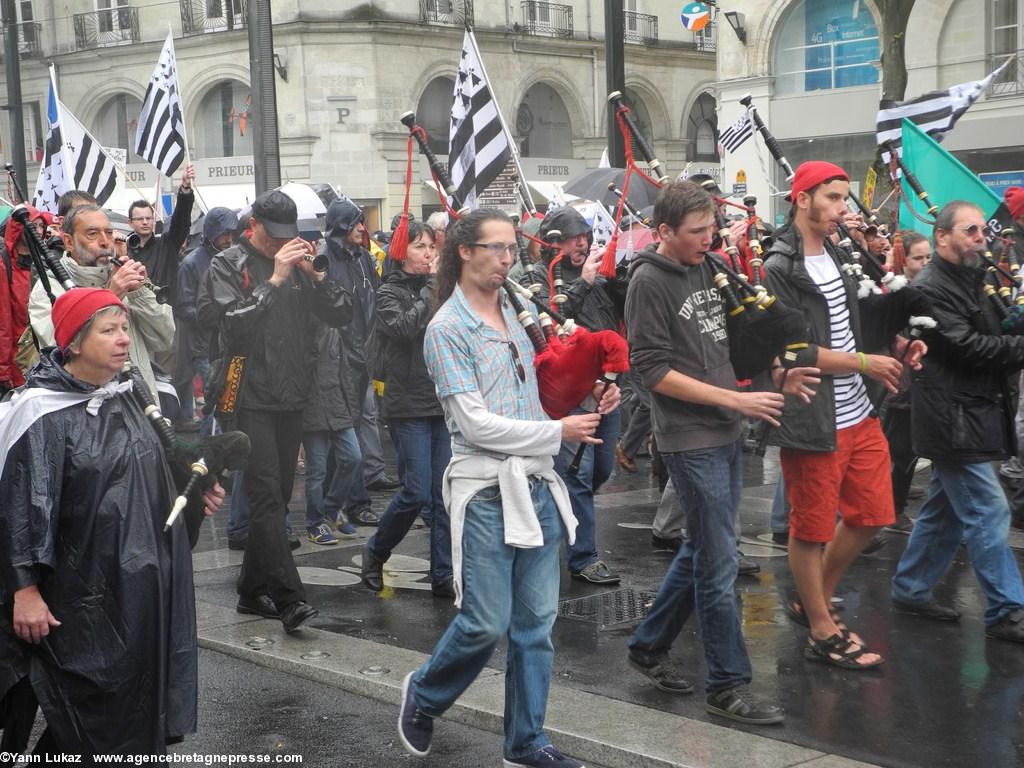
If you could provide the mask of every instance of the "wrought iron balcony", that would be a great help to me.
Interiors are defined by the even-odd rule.
[[[1017,50],[1017,57],[994,81],[988,91],[988,98],[1011,97],[1024,95],[1024,63],[1021,58],[1024,54],[1024,50]],[[992,72],[1003,63],[1009,54],[989,54],[985,72]]]
[[[713,22],[708,24],[701,30],[694,34],[694,43],[697,51],[713,53],[717,51],[717,34],[716,30],[717,24]]]
[[[645,44],[656,44],[658,40],[658,17],[654,15],[624,11],[624,39],[626,43]]]
[[[183,34],[187,36],[227,30],[243,29],[246,24],[246,0],[179,0]]]
[[[42,39],[41,41],[42,27],[41,23],[28,21],[17,24],[18,48],[20,58],[24,59],[37,57],[41,55]],[[6,28],[2,28],[2,39],[5,47],[0,50],[0,58],[5,53],[6,33]]]
[[[135,42],[139,42],[138,8],[130,6],[117,6],[119,7],[91,12],[75,14],[73,20],[77,50],[83,50]]]
[[[524,0],[521,5],[523,13],[524,27],[528,34],[552,37],[573,38],[573,6],[528,0]]]
[[[444,24],[456,26],[473,26],[474,20],[473,0],[420,0],[420,22],[426,22]]]

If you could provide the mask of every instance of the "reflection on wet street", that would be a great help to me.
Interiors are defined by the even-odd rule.
[[[787,619],[783,605],[792,588],[784,549],[772,544],[766,533],[778,462],[772,450],[763,461],[748,455],[742,514],[742,550],[762,567],[758,575],[738,579],[737,595],[754,672],[753,690],[778,699],[788,715],[784,726],[773,728],[729,727],[874,764],[890,766],[984,766],[994,768],[1024,767],[1024,647],[984,638],[984,600],[963,551],[935,594],[941,603],[954,605],[963,615],[958,623],[942,623],[894,612],[889,599],[889,581],[907,538],[893,534],[880,552],[857,559],[838,590],[843,620],[888,662],[876,671],[845,671],[805,661],[802,652],[808,631]],[[635,475],[616,473],[598,496],[598,547],[609,566],[624,578],[615,588],[591,586],[562,577],[562,612],[554,630],[556,684],[698,720],[725,725],[704,712],[702,695],[676,697],[659,691],[626,663],[626,641],[670,562],[670,555],[652,551],[650,527],[659,496],[644,459]],[[425,529],[414,529],[386,568],[388,589],[378,596],[357,584],[362,544],[373,529],[361,528],[359,539],[333,547],[316,547],[306,542],[296,553],[310,601],[322,612],[314,627],[428,653],[455,611],[448,601],[431,597],[427,575],[428,544]],[[227,511],[222,509],[197,550],[197,590],[204,600],[232,606],[239,553],[227,553],[223,529]],[[702,681],[703,660],[696,622],[691,619],[672,652],[692,680]],[[291,516],[298,529],[302,519],[300,476]],[[388,495],[375,494],[374,506],[382,512]],[[501,647],[490,665],[499,669],[505,664]],[[917,474],[916,486],[926,485],[928,470]],[[1024,546],[1024,534],[1012,533],[1011,542]]]

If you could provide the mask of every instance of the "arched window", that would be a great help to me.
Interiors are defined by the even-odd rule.
[[[511,128],[515,137],[520,143],[520,150],[523,157],[573,158],[571,125],[567,110],[561,98],[554,89],[543,83],[535,83],[527,92],[517,111],[515,123]]]
[[[774,62],[775,94],[790,94],[823,89],[833,89],[878,83],[880,70],[874,64],[880,57],[879,37],[873,16],[865,3],[846,0],[797,0],[789,10],[777,35]]]
[[[624,91],[624,102],[630,108],[634,121],[637,126],[639,134],[645,138],[653,147],[655,137],[649,111],[639,94],[627,86]],[[642,161],[642,156],[637,147],[634,139],[632,145],[633,156],[638,161]]]
[[[248,156],[253,153],[252,133],[254,116],[249,86],[237,80],[227,80],[214,85],[201,100],[193,134],[189,138],[194,145],[193,150],[198,158]]]
[[[717,146],[717,122],[716,103],[714,97],[710,94],[705,92],[700,95],[692,107],[687,119],[686,136],[688,140],[687,151],[687,161],[714,162],[719,162]]]
[[[435,154],[448,155],[449,147],[451,117],[454,89],[454,79],[447,77],[438,77],[431,81],[425,89],[417,104],[416,121],[426,131],[430,148]]]
[[[101,108],[96,119],[94,134],[96,139],[105,147],[122,149],[127,151],[127,164],[144,162],[134,152],[135,137],[142,105],[140,100],[129,94],[119,94],[107,100]]]

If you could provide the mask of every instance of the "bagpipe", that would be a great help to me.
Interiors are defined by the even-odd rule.
[[[177,436],[169,420],[163,416],[137,366],[128,363],[126,369],[134,397],[160,440],[178,493],[166,519],[164,530],[168,530],[183,512],[191,546],[195,547],[203,517],[201,495],[229,472],[244,469],[251,449],[249,438],[245,433],[238,431],[227,432],[211,436],[197,444],[184,441]]]
[[[613,331],[588,331],[566,319],[553,307],[545,307],[535,292],[506,279],[504,285],[506,295],[535,350],[534,364],[537,376],[540,401],[546,413],[553,419],[563,418],[581,405],[593,392],[598,382],[604,383],[600,395],[622,373],[628,370],[628,345],[621,335]],[[450,199],[443,199],[443,205],[452,217],[459,218],[463,204],[445,169],[429,149],[426,131],[416,124],[414,114],[409,111],[400,120],[410,131],[410,141],[415,140],[426,157],[440,194],[442,186]],[[520,296],[537,305],[540,310],[537,321],[520,301]],[[587,444],[581,443],[570,470],[576,472]],[[564,295],[560,281],[552,290],[553,306]],[[554,248],[552,234],[561,235],[556,231],[548,234],[549,242],[540,241],[543,248]],[[408,205],[408,190],[411,185],[411,160],[406,181],[406,214]],[[537,239],[519,229],[516,238]]]
[[[755,241],[759,259],[752,280],[744,274],[738,251],[729,240],[729,226],[716,204],[715,209],[716,227],[722,240],[724,258],[712,253],[706,253],[705,262],[726,308],[726,331],[729,339],[730,359],[738,379],[750,378],[770,368],[777,357],[787,369],[799,365],[800,352],[810,347],[802,314],[782,305],[762,284],[761,257],[759,236]],[[646,140],[639,132],[619,92],[614,92],[607,97],[616,113],[627,151],[627,185],[631,169],[638,171],[632,158],[630,147],[634,143],[643,158],[659,178],[659,186],[667,185],[669,180]],[[755,215],[749,225],[756,228],[757,220]],[[622,205],[626,200],[625,192],[619,197]]]

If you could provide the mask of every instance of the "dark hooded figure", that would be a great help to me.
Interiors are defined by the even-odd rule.
[[[187,420],[191,420],[192,408],[192,377],[197,373],[205,385],[209,372],[209,332],[201,329],[198,323],[196,306],[199,290],[214,255],[226,249],[234,243],[239,221],[234,211],[225,207],[214,207],[207,212],[203,224],[203,237],[200,245],[185,258],[178,271],[177,300],[174,311],[178,334],[178,369],[175,379],[175,383],[182,412]]]
[[[119,385],[117,375],[128,353],[127,311],[115,294],[104,289],[76,288],[60,296],[53,309],[57,348],[46,349],[24,387],[0,406],[0,563],[0,726],[5,730],[0,749],[24,752],[38,702],[48,725],[36,748],[37,753],[117,754],[165,754],[166,746],[197,729],[197,648],[192,571],[188,533],[181,519],[165,534],[164,523],[176,494],[161,443],[130,391]]]

